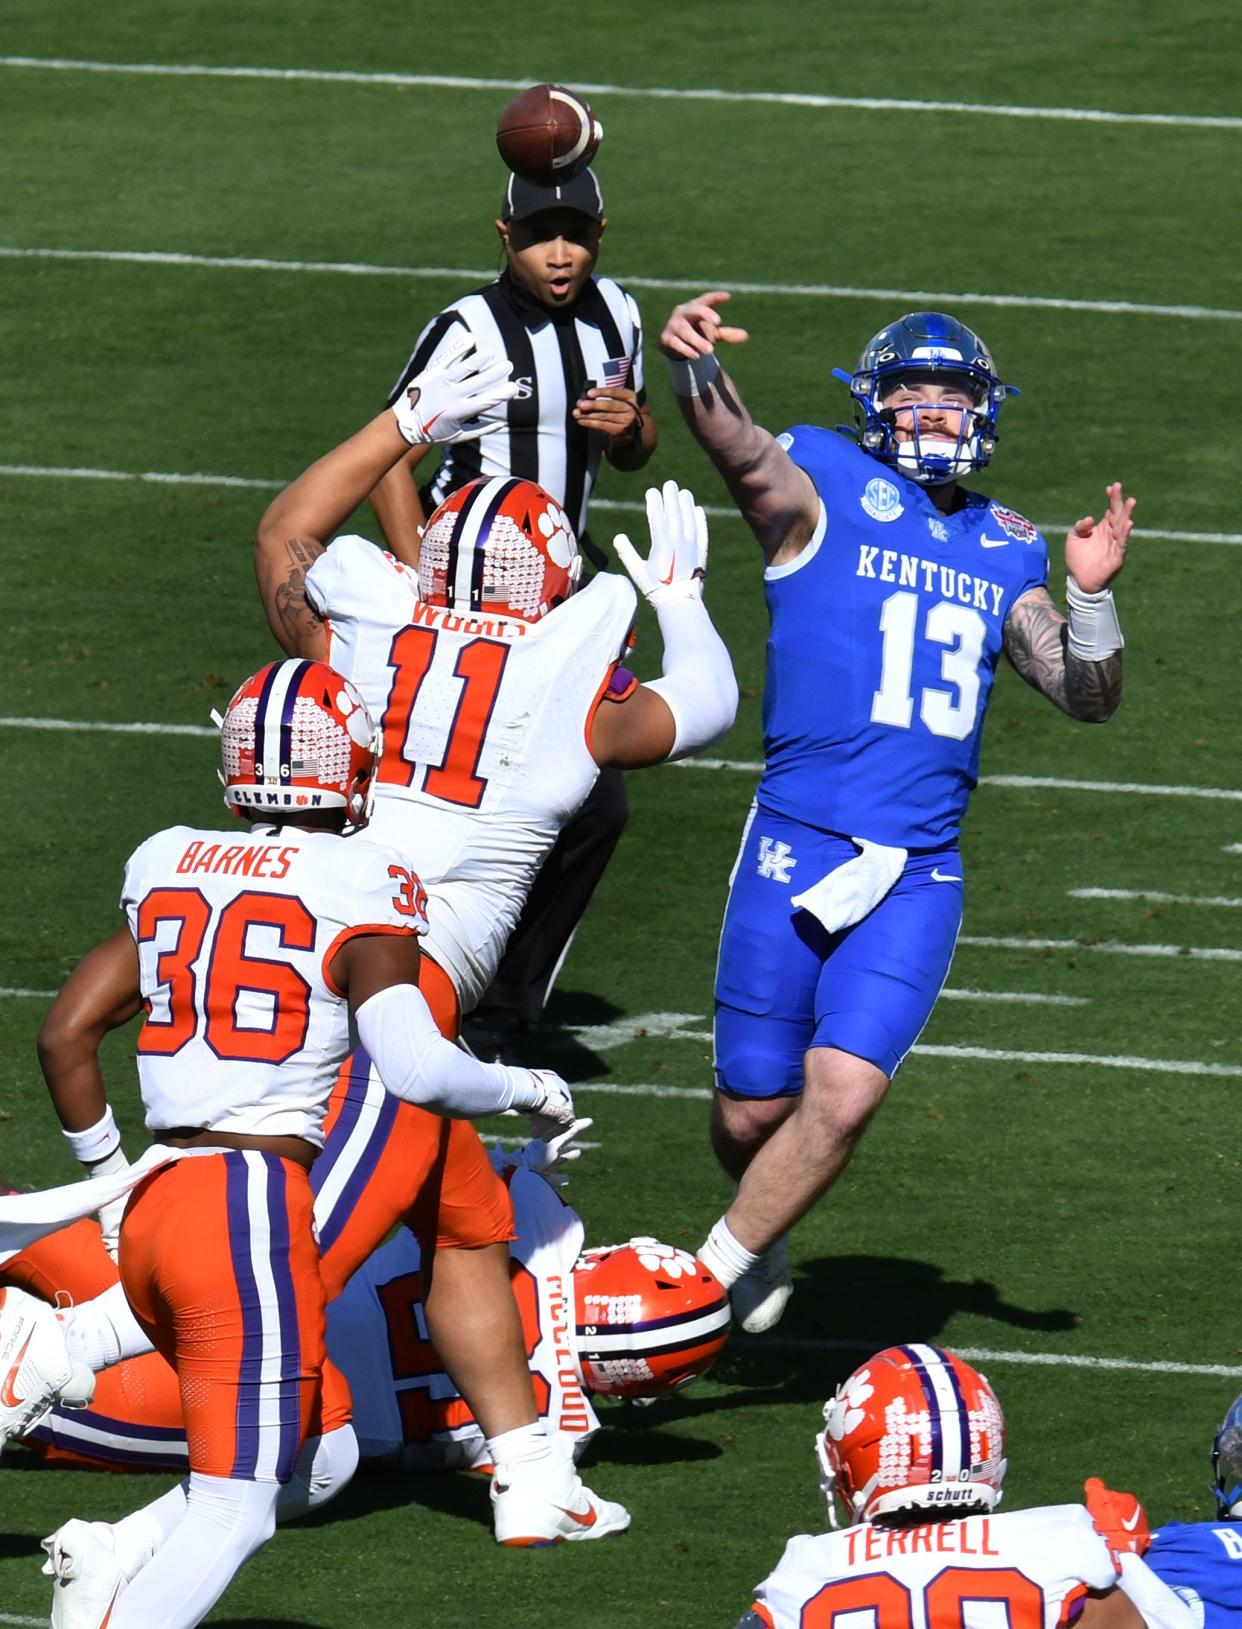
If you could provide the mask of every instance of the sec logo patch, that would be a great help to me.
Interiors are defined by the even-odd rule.
[[[873,519],[880,522],[890,522],[896,520],[904,511],[898,489],[891,483],[879,477],[868,482],[860,500],[863,509]]]

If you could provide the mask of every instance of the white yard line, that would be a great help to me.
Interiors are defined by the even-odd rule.
[[[1133,890],[1087,887],[1066,890],[1068,897],[1097,900],[1139,901],[1223,908],[1242,908],[1242,898],[1223,896],[1189,896],[1154,890]]]
[[[1056,939],[1027,938],[1018,936],[975,936],[961,935],[957,942],[959,946],[1020,951],[1057,950],[1071,951],[1081,955],[1109,954],[1139,957],[1237,962],[1242,960],[1242,950],[1218,947],[1197,947],[1161,944],[1139,944],[1105,940],[1086,942],[1074,938]]]
[[[1129,112],[1101,109],[842,96],[818,93],[691,87],[639,86],[577,81],[574,88],[585,95],[715,103],[773,105],[816,109],[968,114],[1004,118],[1219,129],[1242,129],[1242,118],[1234,116]],[[345,70],[326,70],[263,66],[123,62],[7,55],[0,58],[0,68],[161,77],[213,78],[382,87],[498,91],[515,91],[527,88],[532,80]]]
[[[824,284],[796,284],[724,280],[731,292],[744,295],[867,300],[937,307],[968,305],[1242,322],[1242,310],[1187,304],[1160,304],[1114,300],[1088,300],[1065,297]],[[60,247],[0,245],[0,258],[103,262],[209,268],[465,282],[490,282],[495,270],[442,267],[413,267],[357,262],[284,260],[266,257],[212,256],[175,251],[74,249]],[[719,285],[719,278],[665,278],[617,272],[616,280],[630,288],[692,293]]]
[[[1032,1051],[949,1045],[919,1044],[912,1049],[918,1055],[937,1058],[1109,1068],[1164,1074],[1231,1079],[1242,1078],[1242,1065],[1227,1065],[1190,1061],[1155,1059],[1120,1055],[1114,1056],[1066,1052]]]
[[[1051,1005],[1058,1006],[1080,1006],[1089,1004],[1090,998],[1066,995],[1017,992],[985,991],[973,988],[945,988],[940,991],[939,1000],[969,1001],[987,1003]]]
[[[955,1343],[951,1349],[967,1361],[1091,1369],[1104,1371],[1167,1374],[1221,1378],[1242,1377],[1242,1365],[1184,1363],[1168,1360],[1149,1360],[969,1347]],[[891,1343],[877,1338],[837,1338],[789,1337],[770,1333],[759,1336],[734,1335],[731,1344],[749,1350],[876,1352]]]
[[[1223,845],[1222,851],[1229,854],[1238,855],[1242,854],[1242,843],[1234,843]]]
[[[0,998],[26,998],[52,1000],[60,993],[55,990],[40,990],[31,988],[15,987],[0,987]]]
[[[1111,794],[1165,796],[1242,802],[1242,790],[1170,784],[1166,785],[1108,781],[1082,780],[1046,776],[984,775],[979,778],[979,785],[1025,789],[1051,789]],[[218,733],[213,726],[134,721],[95,721],[12,715],[0,717],[0,728],[203,737],[215,737]],[[698,757],[676,761],[671,767],[759,774],[764,766],[761,760],[737,760]],[[1047,941],[1054,946],[1071,941]],[[1241,845],[1233,845],[1233,851],[1242,853]]]
[[[0,1625],[29,1626],[29,1629],[46,1629],[49,1622],[48,1616],[36,1617],[4,1613],[0,1613]]]
[[[248,477],[203,473],[150,471],[144,472],[122,471],[86,466],[55,466],[20,464],[0,464],[0,476],[46,479],[76,479],[142,483],[265,490],[277,490],[288,484],[287,479]],[[1133,537],[1151,540],[1233,545],[1242,545],[1242,532],[1237,534],[1146,528],[1134,528]],[[591,507],[600,511],[638,513],[646,512],[643,500],[594,498]],[[741,520],[736,507],[724,505],[705,505],[705,511],[711,518]],[[1068,524],[1042,522],[1039,529],[1049,536],[1069,530]]]

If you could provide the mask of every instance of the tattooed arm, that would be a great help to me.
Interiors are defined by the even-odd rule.
[[[324,551],[324,544],[313,538],[281,537],[275,533],[260,534],[256,547],[255,565],[264,610],[277,641],[288,655],[317,660],[325,658],[327,642],[324,624],[306,597],[305,578],[313,563]]]
[[[1004,649],[1011,663],[1025,681],[1044,694],[1064,712],[1084,722],[1102,723],[1112,716],[1120,702],[1122,678],[1122,658],[1120,650],[1101,661],[1084,661],[1068,650],[1068,622],[1044,587],[1023,595],[1014,605],[1004,627]]]

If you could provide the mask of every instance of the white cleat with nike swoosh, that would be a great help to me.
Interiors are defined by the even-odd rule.
[[[41,1572],[54,1579],[50,1629],[103,1629],[109,1622],[116,1602],[128,1583],[116,1560],[111,1527],[104,1523],[72,1519],[40,1543],[48,1555]]]
[[[11,1437],[21,1435],[35,1427],[61,1398],[69,1398],[80,1407],[93,1395],[94,1377],[84,1365],[74,1362],[67,1352],[63,1327],[54,1307],[18,1288],[0,1288],[0,1452]]]
[[[619,1535],[629,1528],[631,1517],[622,1505],[601,1499],[582,1483],[570,1460],[547,1471],[512,1475],[509,1483],[502,1483],[498,1475],[493,1477],[491,1488],[495,1541],[509,1547],[545,1547],[566,1542],[586,1541]]]

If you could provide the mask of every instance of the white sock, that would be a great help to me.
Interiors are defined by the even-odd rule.
[[[129,1581],[150,1560],[184,1517],[187,1506],[187,1484],[181,1483],[151,1503],[111,1525],[114,1552],[119,1566]]]
[[[66,1346],[70,1358],[81,1362],[97,1373],[127,1358],[150,1353],[154,1349],[132,1312],[121,1284],[117,1283],[98,1296],[64,1312],[62,1316]]]
[[[508,1483],[514,1473],[520,1474],[551,1469],[557,1461],[545,1425],[541,1420],[527,1425],[512,1429],[487,1440],[487,1446],[494,1466],[497,1479],[502,1483]]]
[[[713,1226],[705,1242],[698,1249],[697,1256],[712,1272],[724,1288],[728,1289],[752,1267],[762,1259],[762,1255],[750,1252],[734,1237],[723,1215]]]

